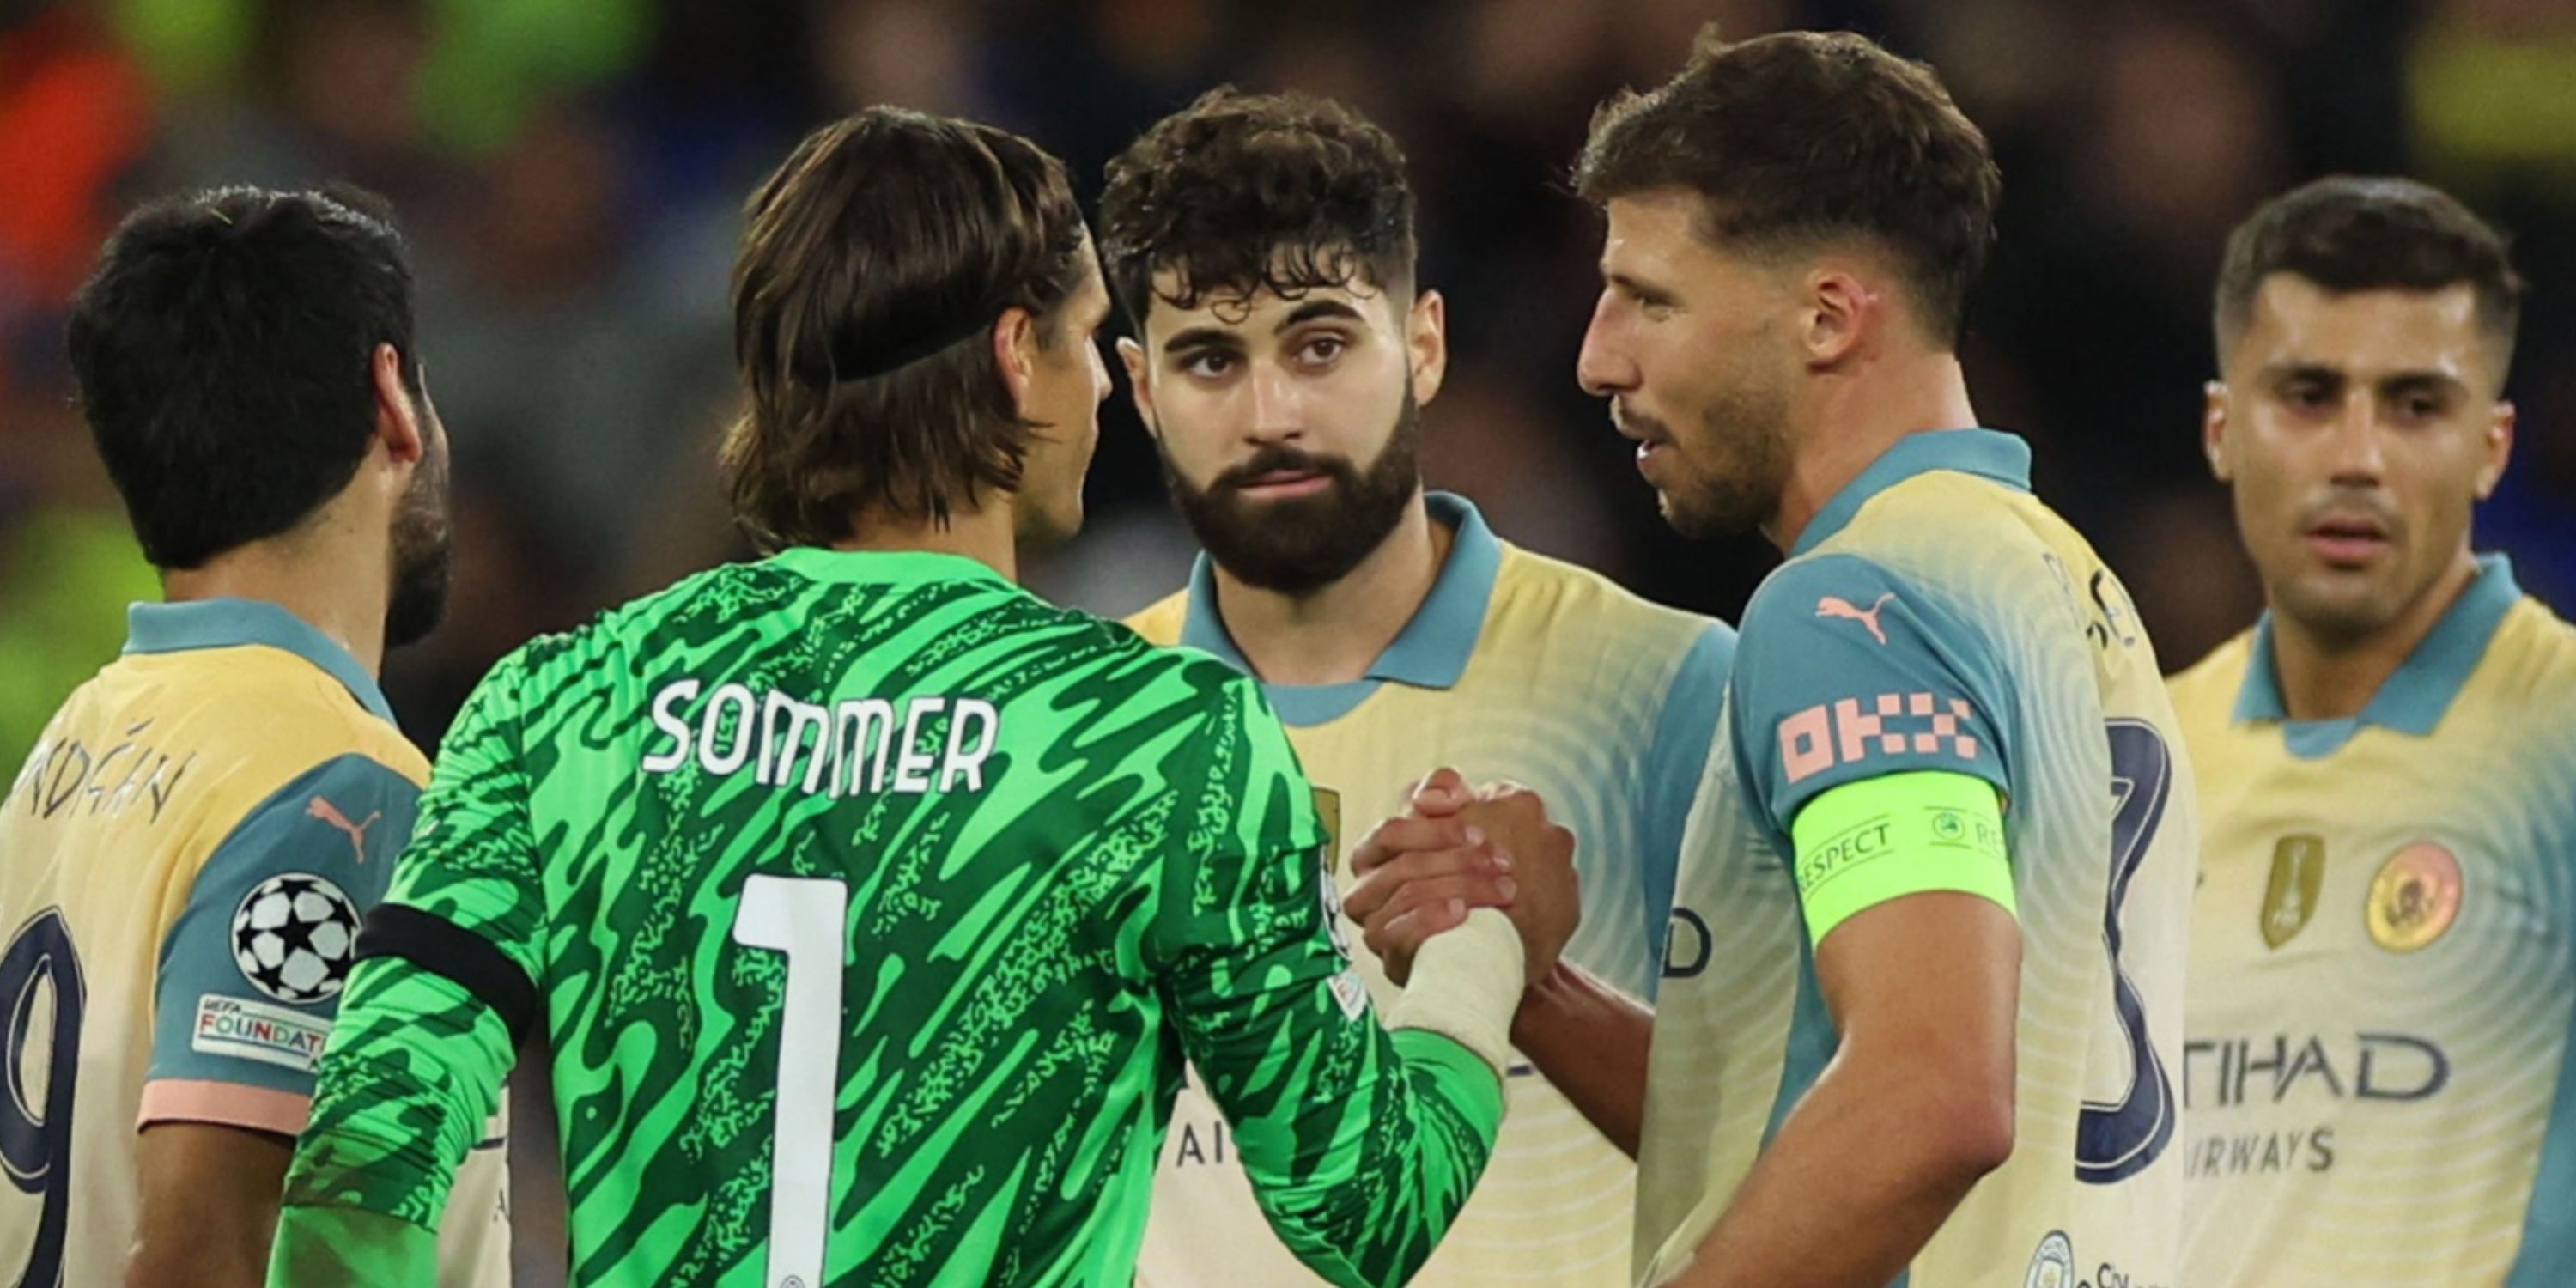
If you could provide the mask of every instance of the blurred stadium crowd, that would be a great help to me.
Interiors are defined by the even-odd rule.
[[[181,186],[352,180],[393,198],[422,272],[423,354],[458,455],[461,583],[448,629],[391,662],[387,683],[411,733],[429,745],[487,662],[520,640],[738,550],[713,496],[710,444],[732,401],[726,281],[744,193],[811,122],[874,101],[957,112],[1022,130],[1068,158],[1091,197],[1104,160],[1144,125],[1215,82],[1303,88],[1347,99],[1383,121],[1408,149],[1422,197],[1425,278],[1452,298],[1453,380],[1427,418],[1430,477],[1476,496],[1505,536],[1597,566],[1664,600],[1732,617],[1772,556],[1758,541],[1694,547],[1666,533],[1600,407],[1574,387],[1572,359],[1595,286],[1596,218],[1561,190],[1592,105],[1620,86],[1661,80],[1710,16],[1739,36],[1786,26],[1849,26],[1934,63],[1996,143],[2008,184],[2001,247],[1971,322],[1969,369],[1986,420],[2034,439],[2043,492],[2106,548],[2178,667],[2249,616],[2255,595],[2195,446],[2201,383],[2211,372],[2207,295],[2224,231],[2261,197],[2317,172],[2404,171],[2447,186],[2513,231],[2533,296],[2513,385],[2524,431],[2509,484],[2482,517],[2481,544],[2514,552],[2525,583],[2564,609],[2576,594],[2576,294],[2576,7],[2551,0],[1815,0],[1327,0],[1292,6],[1210,0],[0,0],[0,746],[25,747],[56,699],[117,647],[124,601],[153,593],[68,398],[60,313],[105,232],[132,201]],[[1086,536],[1032,570],[1051,597],[1125,613],[1178,582],[1190,551],[1123,394],[1107,408]]]
[[[2224,233],[2261,198],[2319,172],[2400,171],[2443,185],[2513,232],[2531,294],[2512,388],[2523,430],[2508,484],[2482,514],[2479,545],[2512,552],[2523,584],[2567,612],[2576,602],[2576,299],[2576,5],[2552,0],[1317,0],[118,0],[0,0],[0,747],[14,759],[64,692],[116,650],[126,601],[156,594],[70,401],[61,314],[108,228],[133,201],[185,186],[353,181],[392,197],[422,273],[421,352],[456,451],[459,586],[445,631],[390,661],[386,686],[411,735],[431,747],[470,684],[507,647],[741,549],[713,489],[712,441],[733,403],[727,281],[744,193],[813,122],[876,101],[960,113],[1023,131],[1071,161],[1088,200],[1106,159],[1147,123],[1215,83],[1305,88],[1361,106],[1406,145],[1423,205],[1424,282],[1448,293],[1454,358],[1447,390],[1426,415],[1429,476],[1475,497],[1505,537],[1603,569],[1656,598],[1733,618],[1773,555],[1756,539],[1699,547],[1669,535],[1599,406],[1574,386],[1573,357],[1595,289],[1596,218],[1562,190],[1592,106],[1617,87],[1661,81],[1711,16],[1737,37],[1788,26],[1851,27],[1934,64],[1996,145],[2007,183],[2000,252],[1974,307],[1966,359],[1984,419],[2034,440],[2041,493],[2103,546],[2178,668],[2251,617],[2256,593],[2196,444],[2203,382],[2212,372],[2208,295]],[[1179,584],[1191,552],[1123,392],[1106,408],[1085,536],[1030,568],[1049,597],[1117,615]]]

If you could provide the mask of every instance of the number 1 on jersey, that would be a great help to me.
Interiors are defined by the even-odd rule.
[[[775,1103],[770,1226],[764,1284],[771,1288],[821,1288],[828,1229],[839,1049],[848,890],[843,880],[752,875],[746,879],[731,937],[739,944],[782,953],[786,959]]]

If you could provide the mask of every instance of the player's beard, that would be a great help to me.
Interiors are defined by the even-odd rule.
[[[1293,596],[1308,595],[1350,574],[1394,529],[1419,487],[1419,406],[1408,383],[1392,432],[1375,460],[1363,471],[1348,459],[1273,445],[1219,475],[1202,489],[1182,475],[1165,450],[1163,468],[1175,505],[1215,564],[1248,585]],[[1330,486],[1312,495],[1272,501],[1247,500],[1240,490],[1246,480],[1283,471],[1325,475]]]
[[[1776,515],[1790,469],[1787,422],[1788,400],[1783,390],[1765,383],[1750,382],[1714,396],[1698,418],[1699,424],[1690,436],[1675,435],[1670,425],[1624,405],[1614,405],[1614,414],[1625,428],[1672,447],[1685,467],[1681,478],[1661,494],[1661,510],[1668,524],[1683,536],[1700,540],[1736,535],[1764,526]]]
[[[428,435],[424,454],[394,518],[389,539],[392,579],[385,623],[385,645],[389,650],[419,641],[435,629],[443,617],[448,596],[451,567],[451,532],[448,514],[448,456],[443,432]],[[417,402],[420,423],[425,427],[435,423],[425,405]]]

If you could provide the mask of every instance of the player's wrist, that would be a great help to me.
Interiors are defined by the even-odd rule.
[[[1560,957],[1547,973],[1525,989],[1512,1021],[1511,1038],[1515,1046],[1526,1049],[1533,1037],[1542,1038],[1561,1022],[1569,1003],[1569,995],[1576,984],[1573,967]]]
[[[1510,1028],[1513,1046],[1527,1054],[1550,1049],[1569,1042],[1579,1046],[1586,1030],[1586,1021],[1606,1009],[1605,985],[1562,956],[1546,974],[1526,988]]]
[[[1510,1062],[1512,1020],[1524,991],[1526,953],[1517,929],[1499,910],[1476,908],[1461,926],[1432,938],[1417,951],[1409,984],[1389,1016],[1389,1027],[1435,1031],[1469,1048],[1502,1077]]]

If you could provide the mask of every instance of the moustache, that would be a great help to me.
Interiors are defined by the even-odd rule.
[[[1625,436],[1651,442],[1667,442],[1671,439],[1668,424],[1651,415],[1631,409],[1619,399],[1613,399],[1610,404],[1610,415],[1615,427]]]
[[[1212,482],[1210,490],[1238,490],[1255,480],[1269,475],[1290,473],[1324,475],[1345,483],[1357,477],[1355,467],[1344,458],[1316,454],[1285,446],[1271,445],[1260,449],[1249,459],[1220,473]]]
[[[2301,507],[2298,518],[2297,531],[2307,532],[2331,521],[2365,520],[2392,538],[2402,530],[2403,517],[2376,491],[2337,488]]]

